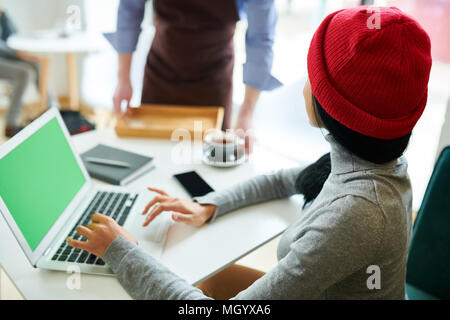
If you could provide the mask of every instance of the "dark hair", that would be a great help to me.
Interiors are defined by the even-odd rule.
[[[313,95],[313,104],[316,112],[316,116],[339,144],[340,144],[357,156],[368,161],[379,164],[388,162],[396,159],[401,156],[406,149],[411,135],[410,133],[402,137],[388,140],[375,138],[364,135],[354,131],[346,127],[328,114]],[[331,172],[331,163],[330,152],[320,158],[315,162],[304,169],[298,176],[296,180],[296,188],[298,192],[304,196],[304,207],[309,203],[315,199],[322,189],[323,185]]]
[[[331,166],[330,153],[326,153],[315,162],[310,165],[300,172],[296,179],[296,189],[299,194],[303,194],[304,199],[304,203],[303,208],[309,203],[315,199],[320,192],[331,171]]]

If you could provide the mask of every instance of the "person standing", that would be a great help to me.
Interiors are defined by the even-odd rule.
[[[223,129],[229,129],[232,103],[232,81],[234,61],[234,51],[233,38],[237,21],[245,17],[248,21],[248,28],[246,34],[246,52],[247,60],[244,65],[243,76],[246,87],[244,99],[235,128],[246,131],[251,128],[252,115],[261,90],[273,90],[282,84],[270,74],[273,58],[272,47],[277,16],[273,0],[227,0],[219,1],[197,0],[153,0],[155,33],[145,67],[144,79],[141,102],[146,103],[208,106],[215,105],[225,107]],[[119,64],[118,83],[114,96],[114,109],[117,114],[121,112],[121,103],[125,100],[128,104],[132,96],[132,88],[130,78],[130,69],[132,54],[136,47],[144,12],[146,0],[121,0],[118,11],[117,29],[115,33],[106,36],[119,54]]]
[[[5,136],[10,138],[23,128],[18,123],[18,118],[22,105],[22,100],[28,83],[33,73],[37,76],[39,69],[39,65],[42,61],[42,58],[22,52],[11,49],[6,42],[9,37],[17,31],[13,23],[6,13],[0,7],[0,78],[7,80],[11,86],[10,106],[6,118]]]

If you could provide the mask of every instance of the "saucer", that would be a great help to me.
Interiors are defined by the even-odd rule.
[[[236,166],[245,162],[247,158],[246,155],[244,155],[240,158],[236,160],[232,161],[222,162],[218,161],[214,161],[210,159],[207,155],[204,155],[202,158],[203,162],[208,165],[216,167],[232,167]]]

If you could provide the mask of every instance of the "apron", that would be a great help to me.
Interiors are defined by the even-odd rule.
[[[154,0],[154,22],[156,31],[147,59],[144,76],[142,96],[142,103],[206,106],[223,106],[225,110],[223,129],[229,128],[232,103],[232,83],[234,60],[234,50],[233,39],[236,23],[239,19],[236,7],[235,0]]]

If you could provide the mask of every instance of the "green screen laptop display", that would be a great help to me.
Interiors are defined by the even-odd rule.
[[[35,249],[70,202],[85,183],[85,178],[66,139],[57,119],[55,117],[19,145],[0,160],[0,195],[25,238],[32,251]]]

